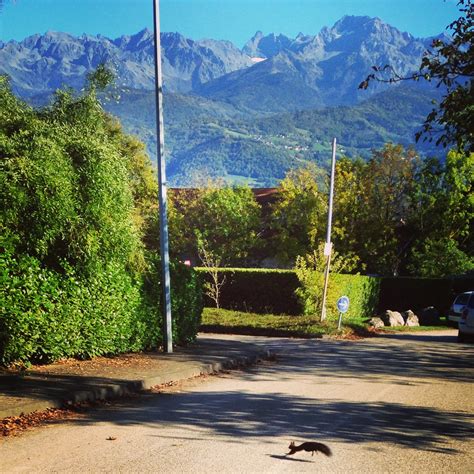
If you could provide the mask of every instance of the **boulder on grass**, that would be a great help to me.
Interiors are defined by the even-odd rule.
[[[384,327],[385,325],[382,319],[378,317],[373,317],[369,320],[368,324],[374,328],[376,329],[379,328]]]
[[[388,310],[387,309],[383,315],[382,314],[382,319],[386,327],[387,326],[404,326],[405,322],[400,312]]]
[[[437,309],[432,306],[430,306],[418,312],[418,317],[420,325],[435,325],[439,324],[440,320],[440,315]]]
[[[415,326],[420,326],[418,317],[416,316],[412,310],[407,310],[409,311],[404,312],[403,316],[405,321],[405,325],[408,326],[414,327]]]

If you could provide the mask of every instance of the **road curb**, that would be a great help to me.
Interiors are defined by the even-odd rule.
[[[190,362],[183,362],[181,367],[175,370],[152,375],[137,380],[113,381],[91,388],[74,390],[59,399],[33,400],[15,404],[14,406],[0,408],[0,420],[10,417],[42,411],[52,408],[64,408],[82,402],[90,402],[114,399],[148,390],[154,386],[187,380],[202,375],[209,375],[233,368],[253,365],[260,360],[268,359],[274,356],[273,352],[267,348],[250,354],[228,358],[224,360],[208,363]]]

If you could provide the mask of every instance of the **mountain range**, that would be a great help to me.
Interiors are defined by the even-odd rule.
[[[240,49],[228,41],[205,39],[195,41],[176,33],[161,33],[163,68],[166,140],[170,181],[176,185],[192,185],[194,175],[198,172],[224,176],[233,181],[248,180],[253,184],[268,185],[281,178],[288,169],[308,161],[325,162],[331,137],[337,135],[345,154],[367,156],[371,149],[391,140],[408,145],[414,142],[414,134],[431,108],[431,102],[437,92],[431,87],[390,87],[377,83],[367,91],[358,90],[358,85],[370,72],[373,65],[392,64],[402,76],[417,69],[433,38],[420,39],[400,31],[377,18],[345,16],[330,28],[325,27],[316,36],[299,34],[295,38],[258,32]],[[77,89],[84,87],[85,75],[104,62],[116,73],[116,85],[121,91],[120,102],[107,102],[104,106],[119,117],[127,130],[140,136],[148,144],[153,156],[154,130],[154,48],[152,32],[145,29],[134,35],[111,39],[101,36],[84,35],[77,37],[65,33],[51,32],[31,36],[20,42],[12,41],[0,44],[0,73],[9,74],[14,92],[35,104],[42,104],[53,91],[65,85]],[[436,150],[423,144],[420,151],[431,153]]]

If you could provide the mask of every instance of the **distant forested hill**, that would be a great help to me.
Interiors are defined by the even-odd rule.
[[[401,143],[406,146],[415,145],[414,135],[426,115],[431,109],[435,91],[411,86],[404,86],[376,95],[357,105],[335,107],[278,114],[263,118],[239,112],[227,104],[191,96],[167,93],[164,98],[165,142],[168,159],[169,177],[173,185],[188,185],[196,174],[206,174],[212,176],[226,176],[232,179],[250,178],[254,184],[271,185],[283,177],[288,169],[309,162],[315,162],[324,165],[330,157],[330,144],[334,136],[338,138],[339,152],[351,156],[368,157],[372,149],[381,148],[385,142]],[[149,147],[152,156],[155,151],[154,93],[141,91],[128,91],[118,103],[106,103],[106,108],[119,117],[127,129],[138,135]],[[415,147],[425,154],[436,154],[437,150],[432,144],[420,142]]]

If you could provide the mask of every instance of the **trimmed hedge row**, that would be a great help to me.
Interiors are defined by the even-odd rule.
[[[226,279],[221,291],[220,306],[225,309],[261,313],[297,315],[305,312],[304,304],[296,297],[296,289],[301,286],[294,270],[224,268],[219,270],[219,274]],[[358,315],[372,315],[377,304],[379,284],[378,279],[370,277],[354,275],[332,275],[333,282],[328,295],[328,315],[337,315],[336,302],[338,297],[345,294],[352,300],[348,316],[352,317]],[[195,268],[204,278],[208,278],[205,268]],[[205,306],[214,306],[213,302],[205,295]]]
[[[350,301],[349,310],[344,314],[344,318],[357,319],[372,317],[375,313],[379,298],[380,286],[380,278],[360,275],[340,274],[331,274],[332,283],[329,287],[327,298],[327,317],[335,319],[338,318],[339,312],[336,305],[338,298],[344,295],[349,297]]]
[[[347,317],[370,317],[387,309],[402,311],[410,309],[415,310],[434,305],[443,314],[448,310],[456,294],[474,289],[474,278],[429,279],[402,277],[372,277],[357,275],[331,274],[331,286],[328,293],[327,304],[328,315],[335,317],[337,313],[336,304],[337,298],[342,295],[347,295],[351,302]],[[226,280],[222,288],[220,304],[222,308],[259,313],[285,314],[294,315],[301,314],[306,310],[295,295],[295,290],[300,286],[294,270],[224,268],[219,270],[220,274],[225,276]],[[214,306],[212,301],[205,296],[205,306]],[[205,269],[196,267],[197,271],[207,278]]]
[[[224,268],[219,270],[219,274],[225,278],[225,282],[221,290],[220,306],[225,309],[259,313],[286,314],[292,315],[301,314],[303,309],[294,292],[299,285],[298,279],[294,271],[290,270],[260,269],[232,268]],[[195,268],[204,278],[208,279],[205,268]],[[214,306],[213,302],[205,295],[205,306]]]
[[[424,308],[430,306],[434,306],[442,314],[446,314],[454,299],[457,294],[474,289],[474,278],[460,278],[428,279],[405,277],[385,277],[381,279],[379,303],[378,301],[377,309],[379,313],[387,309],[399,311],[405,311],[409,309],[415,310]]]
[[[27,256],[17,258],[4,253],[0,258],[0,364],[7,365],[14,363],[45,363],[67,357],[88,358],[95,356],[156,348],[162,343],[162,318],[160,309],[158,269],[142,278],[132,278],[120,265],[112,264],[96,272],[86,280],[77,276],[70,267],[61,273],[41,267],[37,259]],[[178,345],[195,339],[202,312],[202,284],[195,273],[182,265],[172,267],[173,288],[172,299],[174,315],[173,334]]]

